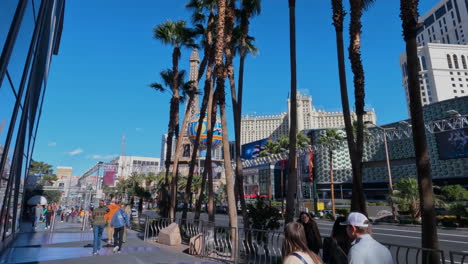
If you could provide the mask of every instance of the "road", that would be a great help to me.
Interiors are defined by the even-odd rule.
[[[372,226],[373,233],[373,237],[381,243],[394,244],[411,247],[421,247],[421,226],[403,225],[377,224]],[[442,228],[438,228],[438,234],[440,246],[440,249],[444,251],[446,261],[450,258],[448,251],[456,251],[466,253],[468,254],[468,230]],[[333,222],[328,220],[316,220],[321,234],[323,236],[329,236],[333,226]],[[218,214],[215,216],[216,220],[216,224],[220,226],[228,226],[229,223],[228,216],[224,214]],[[205,213],[201,215],[201,220],[207,220],[208,216]],[[238,216],[239,226],[242,227],[242,218]],[[189,213],[188,216],[189,219],[193,218],[193,213]],[[400,250],[399,254],[406,254],[406,251]],[[412,250],[410,254],[415,254],[416,250]],[[393,248],[393,253],[396,254],[396,248]],[[180,211],[177,216],[178,217],[182,216],[181,215]],[[152,211],[150,214],[155,215]]]

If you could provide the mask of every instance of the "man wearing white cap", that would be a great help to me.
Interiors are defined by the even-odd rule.
[[[365,215],[357,212],[353,212],[348,215],[347,221],[341,223],[342,225],[346,225],[347,235],[353,240],[351,248],[348,255],[349,264],[373,264],[377,263],[386,264],[394,264],[393,259],[389,250],[370,236],[369,231],[369,221]]]

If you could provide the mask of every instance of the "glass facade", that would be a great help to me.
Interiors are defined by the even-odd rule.
[[[13,238],[18,229],[22,213],[24,186],[34,146],[50,64],[53,56],[58,54],[64,14],[65,0],[0,0],[0,126],[0,245],[0,249]]]

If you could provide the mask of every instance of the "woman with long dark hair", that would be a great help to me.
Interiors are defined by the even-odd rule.
[[[296,222],[292,222],[287,224],[285,230],[285,238],[283,242],[283,247],[284,257],[283,264],[322,264],[320,257],[309,249],[307,242],[303,225]]]
[[[316,254],[319,254],[320,250],[322,247],[322,241],[321,237],[320,232],[316,223],[311,215],[305,212],[301,212],[299,220],[298,218],[298,223],[302,224],[304,228],[306,238],[308,247],[312,251]]]
[[[351,241],[348,236],[346,230],[346,226],[339,223],[346,221],[346,217],[340,216],[336,220],[333,226],[332,232],[330,237],[324,239],[323,254],[323,259],[325,263],[330,264],[347,264],[348,260],[347,256],[350,248],[351,248]]]

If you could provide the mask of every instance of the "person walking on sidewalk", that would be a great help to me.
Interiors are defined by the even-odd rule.
[[[114,215],[111,222],[110,226],[114,228],[114,247],[113,252],[115,253],[116,252],[120,253],[122,248],[123,237],[125,228],[129,228],[130,226],[130,219],[129,221],[130,216],[122,209],[120,208]]]
[[[43,210],[44,210],[40,203],[38,203],[34,209],[34,216],[35,216],[33,224],[34,228],[37,229],[40,221],[43,215]]]
[[[106,224],[104,216],[110,210],[105,206],[104,205],[104,201],[100,200],[98,208],[94,208],[90,218],[90,223],[93,229],[94,240],[93,243],[93,255],[98,255],[98,253],[101,247],[101,240],[103,231]]]
[[[114,244],[113,240],[114,234],[114,229],[110,224],[115,213],[116,211],[120,209],[120,206],[115,204],[115,199],[112,199],[109,205],[107,205],[109,211],[105,216],[106,223],[107,229],[107,243],[108,247],[109,247]]]
[[[346,225],[346,230],[350,239],[353,240],[351,248],[348,255],[349,264],[373,264],[377,263],[386,264],[394,264],[390,250],[378,242],[370,236],[370,226],[369,221],[366,216],[358,212],[353,212],[348,215],[347,221],[341,223],[342,225]]]

